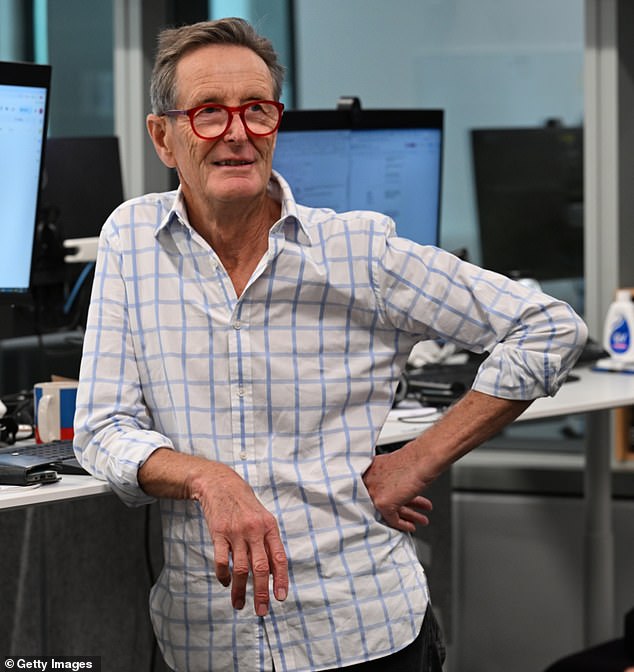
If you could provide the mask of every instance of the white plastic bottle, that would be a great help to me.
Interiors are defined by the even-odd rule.
[[[626,289],[617,290],[616,300],[609,307],[605,321],[604,330],[604,340],[603,347],[609,353],[611,358],[624,362],[634,362],[634,305],[630,291]]]

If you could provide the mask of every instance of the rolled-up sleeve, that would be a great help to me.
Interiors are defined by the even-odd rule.
[[[137,478],[138,469],[158,447],[174,448],[168,439],[152,429],[151,419],[143,399],[127,312],[126,289],[122,276],[122,259],[116,225],[112,219],[106,224],[101,234],[82,357],[75,421],[74,449],[80,463],[94,476],[108,481],[114,491],[129,505],[141,505],[153,501],[139,486]]]
[[[379,294],[387,317],[394,326],[421,339],[440,339],[477,353],[489,353],[480,368],[473,385],[474,389],[502,398],[527,400],[555,394],[576,362],[587,339],[587,326],[568,304],[508,278],[463,261],[441,249],[419,245],[389,234],[385,239],[377,271]]]

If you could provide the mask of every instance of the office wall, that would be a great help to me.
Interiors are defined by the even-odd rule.
[[[573,0],[526,2],[522,0],[396,0],[390,3],[383,0],[296,0],[297,102],[300,108],[333,107],[340,95],[358,95],[365,107],[440,107],[447,111],[442,224],[442,245],[449,249],[467,247],[473,260],[480,262],[471,169],[468,130],[474,127],[490,126],[539,125],[549,118],[559,118],[566,124],[580,124],[583,117],[583,3]]]

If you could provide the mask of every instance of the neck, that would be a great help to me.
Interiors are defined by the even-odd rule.
[[[188,207],[188,213],[192,226],[213,248],[231,278],[238,295],[241,293],[260,260],[268,248],[268,237],[270,229],[279,218],[281,213],[281,206],[267,195],[257,203],[229,204],[225,207],[217,206],[203,217]]]

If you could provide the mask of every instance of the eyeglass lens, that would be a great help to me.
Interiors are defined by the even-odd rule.
[[[276,127],[279,121],[280,113],[275,105],[265,102],[259,102],[245,108],[242,117],[248,131],[254,134],[266,134],[272,132]],[[224,108],[209,105],[203,108],[196,113],[193,118],[193,124],[196,132],[203,137],[213,138],[222,135],[229,125],[229,112]]]

